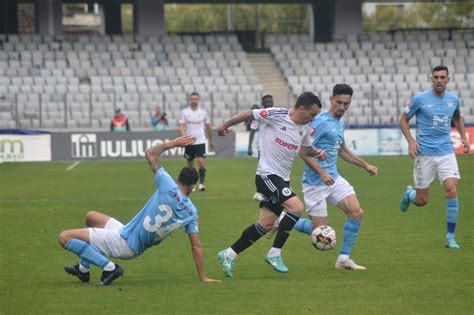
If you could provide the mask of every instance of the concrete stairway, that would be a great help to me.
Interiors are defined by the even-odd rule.
[[[283,75],[273,57],[270,53],[248,53],[247,57],[250,62],[264,89],[264,94],[269,94],[273,96],[275,104],[275,107],[284,107],[284,108],[293,106],[296,100],[288,85],[286,80]]]

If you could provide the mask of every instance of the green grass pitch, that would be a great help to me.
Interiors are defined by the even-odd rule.
[[[411,181],[412,161],[407,157],[370,157],[365,159],[379,167],[379,176],[371,177],[359,168],[339,161],[339,170],[355,187],[365,215],[352,256],[357,262],[368,267],[367,271],[336,271],[334,266],[341,240],[344,215],[336,207],[329,210],[330,224],[338,234],[338,244],[335,250],[324,252],[316,251],[311,245],[309,236],[293,232],[285,246],[283,256],[290,270],[288,274],[278,274],[262,260],[272,241],[263,238],[237,258],[233,279],[225,279],[217,262],[216,253],[231,244],[249,224],[256,221],[258,213],[257,203],[252,201],[256,163],[255,159],[207,160],[207,192],[194,192],[191,196],[199,211],[201,239],[205,248],[207,273],[209,277],[221,279],[223,283],[203,284],[198,281],[187,237],[183,230],[176,231],[161,244],[133,260],[119,262],[125,270],[124,276],[108,287],[95,287],[101,271],[94,267],[91,272],[91,283],[83,284],[63,271],[63,264],[77,262],[76,256],[58,246],[57,237],[61,230],[83,227],[86,211],[95,209],[111,215],[125,223],[132,218],[154,191],[152,176],[145,161],[82,162],[71,171],[65,170],[72,162],[38,163],[5,163],[0,165],[0,314],[85,314],[89,313],[166,314],[319,314],[474,314],[474,156],[458,156],[462,179],[459,186],[460,212],[456,237],[462,247],[459,251],[444,249],[445,223],[445,201],[441,186],[436,180],[431,187],[429,204],[422,208],[410,207],[407,213],[400,213],[398,206],[402,191]],[[293,168],[292,187],[301,196],[300,181],[303,165],[299,159]],[[162,162],[173,177],[184,164],[184,160]]]

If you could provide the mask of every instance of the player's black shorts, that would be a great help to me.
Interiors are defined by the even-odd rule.
[[[202,144],[190,145],[185,147],[184,157],[189,161],[193,160],[197,157],[206,157],[206,152],[205,145],[203,142]]]
[[[276,175],[263,175],[265,176],[256,175],[256,180],[255,180],[257,192],[262,194],[264,196],[263,200],[259,203],[260,208],[264,207],[269,209],[273,212],[278,216],[280,215],[283,209],[282,203],[296,195],[290,187],[290,181],[285,181],[280,177]]]

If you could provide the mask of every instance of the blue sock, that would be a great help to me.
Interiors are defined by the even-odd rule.
[[[446,206],[447,231],[447,238],[454,238],[455,229],[458,217],[459,209],[458,201],[457,198],[455,199],[447,199]]]
[[[357,238],[361,222],[360,220],[356,220],[349,218],[347,218],[344,227],[344,232],[340,253],[342,255],[348,255],[349,257],[352,248]]]
[[[87,243],[81,240],[77,239],[70,239],[66,244],[64,248],[78,255],[82,260],[86,260],[99,267],[103,269],[110,261],[102,255],[96,251]]]
[[[416,197],[416,190],[412,189],[414,190],[410,190],[408,193],[408,196],[411,202],[414,203],[415,203]]]
[[[297,223],[295,224],[294,229],[300,232],[311,235],[313,229],[312,226],[312,221],[308,219],[299,219]]]

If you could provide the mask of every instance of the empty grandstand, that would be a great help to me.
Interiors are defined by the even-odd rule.
[[[37,34],[19,34],[12,23],[6,19],[0,25],[0,89],[0,128],[47,129],[86,129],[107,130],[115,108],[121,108],[128,118],[134,130],[149,127],[149,112],[158,104],[167,112],[171,128],[176,128],[179,111],[186,105],[189,93],[196,91],[201,95],[202,104],[210,113],[213,125],[258,101],[264,93],[275,94],[277,106],[288,106],[302,91],[314,91],[327,103],[332,85],[343,82],[353,85],[355,94],[351,110],[345,119],[349,125],[389,125],[397,123],[400,112],[415,93],[430,86],[429,75],[431,67],[438,64],[448,65],[453,79],[447,88],[461,97],[463,112],[468,123],[474,121],[474,34],[472,30],[441,30],[397,31],[362,34],[360,12],[350,13],[344,9],[360,6],[362,1],[335,0],[334,7],[323,7],[320,1],[303,1],[311,12],[310,32],[303,34],[264,34],[263,49],[249,55],[236,32],[231,31],[212,34],[165,34],[163,27],[163,1],[157,1],[145,9],[145,1],[135,1],[137,22],[134,35],[121,35],[116,25],[118,10],[106,1],[95,1],[104,7],[105,25],[103,35],[90,35],[64,34],[59,24],[61,0],[38,3]],[[16,0],[3,0],[0,12],[4,17],[11,11]],[[156,21],[147,20],[150,14],[157,16]],[[322,19],[331,12],[333,19]],[[269,66],[262,70],[261,64]]]

